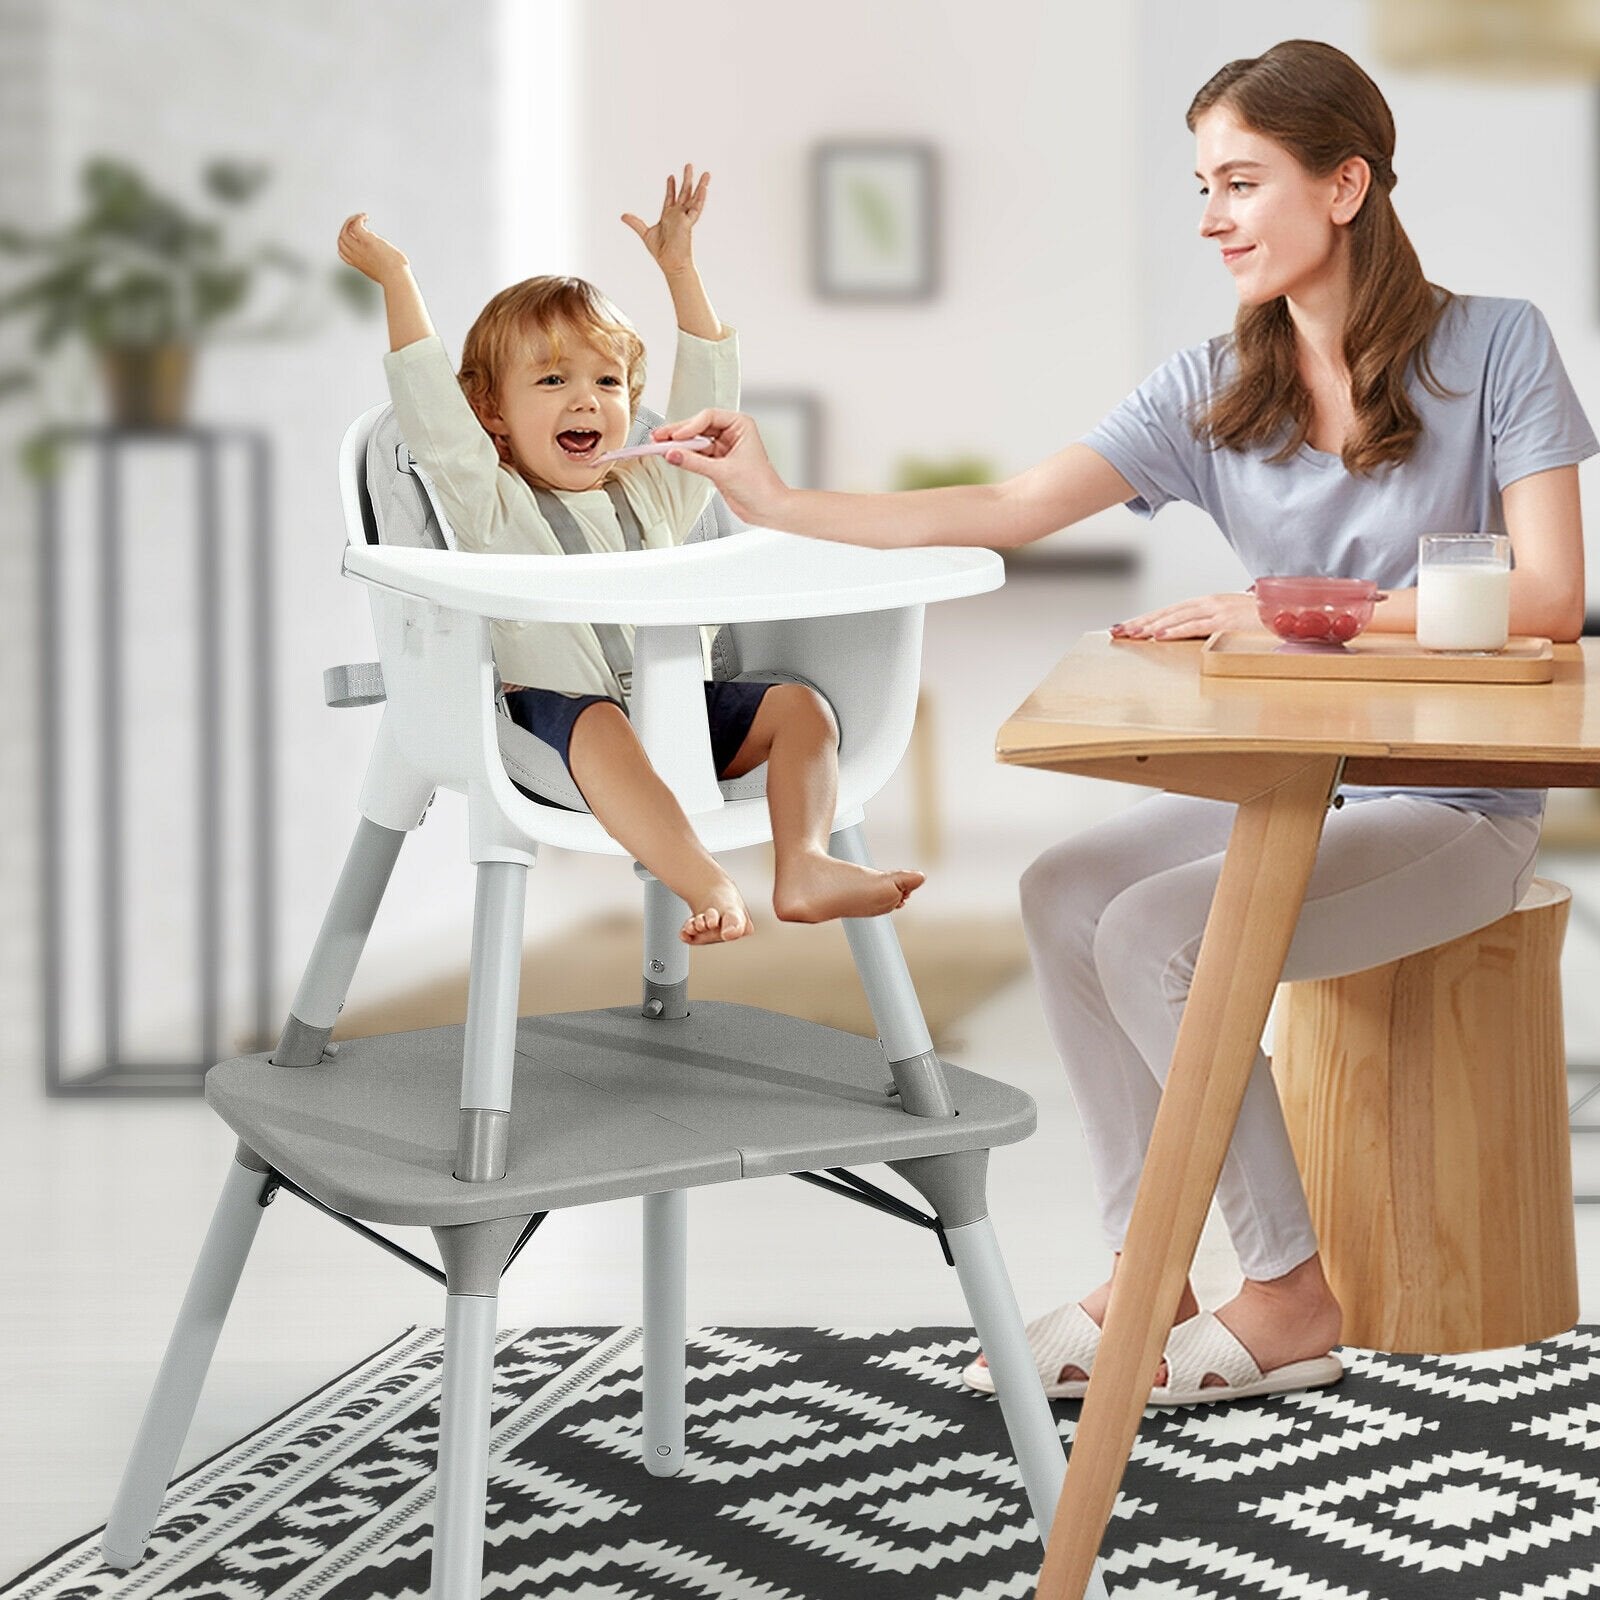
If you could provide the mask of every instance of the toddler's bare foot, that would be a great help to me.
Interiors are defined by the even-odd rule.
[[[781,921],[818,922],[841,917],[861,918],[885,914],[903,905],[911,893],[925,881],[925,875],[915,870],[878,871],[820,853],[803,855],[785,863],[779,871],[773,897],[774,911]]]
[[[753,932],[748,911],[737,889],[730,879],[723,878],[691,898],[689,903],[703,907],[685,922],[680,931],[680,937],[684,942],[695,945],[735,941]]]

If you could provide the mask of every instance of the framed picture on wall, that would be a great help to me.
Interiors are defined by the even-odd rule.
[[[936,150],[924,141],[830,141],[817,147],[813,156],[814,287],[819,296],[830,299],[883,301],[928,299],[936,292],[938,281],[939,184]]]
[[[755,418],[770,458],[781,477],[793,488],[821,488],[822,484],[821,407],[816,395],[802,391],[756,391],[741,394],[740,409]]]

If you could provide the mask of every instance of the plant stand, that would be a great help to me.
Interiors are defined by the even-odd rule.
[[[80,426],[53,433],[57,465],[38,491],[42,833],[40,916],[45,1083],[49,1095],[199,1094],[209,1065],[237,1050],[238,1034],[270,1041],[275,877],[273,636],[270,441],[256,429],[189,427],[143,430]],[[184,776],[173,763],[172,817],[164,828],[129,819],[130,756],[144,776],[169,762],[167,748],[130,748],[130,648],[142,638],[191,648],[192,684],[168,677],[160,692],[183,727],[183,701],[192,688],[193,809],[181,810]],[[162,549],[131,555],[128,480],[135,461],[172,451],[188,458],[187,490],[193,533],[192,563],[171,545],[180,535],[161,524]],[[174,1035],[156,1050],[129,1041],[129,992],[143,963],[177,987],[192,974],[195,1004],[173,1008],[198,1019],[191,1041]],[[193,927],[176,928],[170,895],[136,928],[130,885],[154,848],[193,871]],[[225,808],[249,830],[248,862],[231,874],[224,858]],[[134,594],[133,581],[151,574],[151,561],[173,576],[163,604]],[[83,453],[89,457],[84,515],[73,514],[66,474]],[[229,773],[225,756],[229,728],[243,748]],[[98,1011],[98,1046],[83,1042]],[[193,834],[180,844],[185,816]]]

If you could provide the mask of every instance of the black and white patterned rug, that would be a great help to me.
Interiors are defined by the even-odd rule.
[[[650,1478],[639,1461],[640,1335],[635,1327],[502,1332],[496,1371],[485,1596],[522,1600],[993,1600],[1032,1596],[1040,1557],[996,1404],[959,1386],[958,1369],[974,1349],[970,1330],[700,1329],[691,1340],[687,1463],[677,1479]],[[1346,1350],[1347,1379],[1332,1390],[1223,1407],[1147,1413],[1105,1546],[1113,1600],[1571,1600],[1600,1593],[1600,1329],[1582,1328],[1534,1348],[1463,1357],[1396,1357]],[[79,1539],[0,1591],[0,1600],[252,1600],[405,1600],[428,1593],[440,1331],[414,1329],[281,1417],[194,1471],[170,1492],[146,1561],[125,1576],[100,1565],[97,1534]],[[1079,1407],[1063,1402],[1055,1410],[1069,1444]]]

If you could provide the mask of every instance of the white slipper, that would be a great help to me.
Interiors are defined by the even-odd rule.
[[[1100,1342],[1101,1329],[1076,1301],[1049,1311],[1025,1325],[1027,1341],[1047,1399],[1081,1399],[1088,1388],[1087,1379],[1059,1381],[1061,1369],[1072,1365],[1089,1374]],[[962,1371],[962,1381],[969,1387],[992,1396],[996,1391],[990,1367],[975,1360]]]
[[[1333,1354],[1288,1364],[1264,1373],[1242,1343],[1212,1312],[1204,1311],[1174,1328],[1167,1344],[1168,1384],[1153,1388],[1148,1403],[1153,1406],[1177,1406],[1223,1402],[1322,1387],[1338,1382],[1343,1375],[1342,1363]],[[1223,1378],[1223,1385],[1204,1386],[1204,1377],[1213,1373]]]

